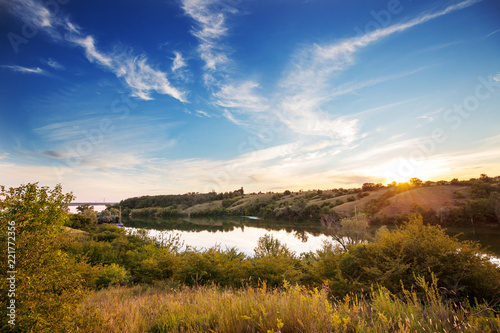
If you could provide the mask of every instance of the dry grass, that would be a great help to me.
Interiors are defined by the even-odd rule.
[[[334,301],[330,299],[326,290],[308,290],[298,286],[291,286],[285,281],[282,290],[269,290],[265,287],[234,290],[230,289],[222,290],[215,287],[186,288],[178,290],[155,287],[116,287],[92,294],[78,314],[87,319],[83,331],[90,332],[281,332],[411,332],[419,331],[448,332],[452,330],[470,332],[498,332],[500,328],[500,317],[485,310],[480,316],[468,315],[465,310],[442,303],[437,296],[437,290],[431,285],[422,282],[427,294],[427,305],[423,306],[414,293],[408,292],[405,300],[397,299],[383,288],[372,292],[370,302],[363,299],[346,297],[342,300]]]
[[[375,191],[370,191],[368,196],[358,199],[356,195],[347,195],[339,197],[334,199],[329,200],[335,202],[336,199],[340,199],[346,201],[348,197],[353,196],[356,198],[356,201],[349,202],[345,202],[345,203],[334,208],[334,210],[342,216],[350,217],[354,211],[356,206],[359,212],[365,208],[369,201],[373,199],[377,200],[389,190],[387,189],[382,189]]]
[[[418,204],[432,209],[436,211],[443,207],[447,207],[454,206],[454,202],[457,201],[454,197],[454,192],[461,192],[464,194],[469,191],[469,187],[453,186],[449,185],[447,186],[434,186],[417,188],[397,194],[389,199],[390,205],[382,209],[379,213],[381,215],[385,214],[388,216],[400,215],[410,211],[415,204]]]

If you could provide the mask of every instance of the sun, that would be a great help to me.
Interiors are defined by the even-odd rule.
[[[400,183],[409,182],[410,179],[417,178],[423,181],[431,180],[437,176],[442,169],[440,163],[430,160],[421,161],[417,164],[401,158],[400,158],[390,160],[390,161],[379,166],[377,175],[385,179],[388,184],[395,182]]]

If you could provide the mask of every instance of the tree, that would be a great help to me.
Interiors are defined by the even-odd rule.
[[[254,250],[256,258],[273,257],[285,256],[286,257],[294,257],[295,255],[294,251],[289,250],[287,246],[283,244],[277,239],[275,239],[272,235],[266,234],[258,239],[257,246]]]
[[[415,178],[411,178],[410,181],[409,181],[412,186],[421,186],[423,182],[419,178],[413,177]]]
[[[480,180],[486,183],[487,183],[491,182],[491,178],[485,174],[481,174],[480,176]]]
[[[492,192],[490,195],[491,204],[493,208],[497,219],[500,224],[500,193],[498,192]]]
[[[293,199],[292,206],[291,204],[293,210],[297,215],[301,215],[307,205],[307,201],[302,197],[298,198],[297,197],[294,201]]]
[[[67,223],[67,226],[76,229],[85,229],[93,227],[94,225],[89,217],[86,216],[81,214],[71,214]]]
[[[81,212],[79,213],[86,216],[90,218],[91,222],[95,224],[97,223],[97,214],[94,210],[94,206],[88,204],[84,204],[77,207],[77,211]]]
[[[359,214],[358,217],[340,219],[332,214],[322,216],[321,222],[326,232],[325,233],[331,236],[336,243],[337,243],[346,251],[352,246],[361,243],[370,239],[369,226],[367,216],[364,214]]]
[[[47,187],[40,187],[37,183],[24,185],[6,190],[4,186],[0,186],[0,239],[6,243],[7,227],[13,225],[15,231],[16,257],[16,327],[17,331],[44,332],[56,332],[71,331],[70,326],[74,324],[74,310],[83,298],[88,276],[94,270],[88,264],[73,257],[62,251],[65,239],[62,234],[63,226],[68,220],[68,204],[75,198],[70,194],[62,194],[62,187],[58,184],[52,191]],[[6,302],[10,301],[7,297],[7,293],[1,292],[0,297],[1,303],[0,316],[6,318]],[[0,275],[0,291],[8,290],[7,283],[6,270],[1,270]],[[7,250],[0,254],[2,262],[7,263]]]

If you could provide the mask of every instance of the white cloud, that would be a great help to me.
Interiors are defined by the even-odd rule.
[[[256,92],[260,85],[253,80],[242,80],[238,83],[230,80],[226,74],[220,80],[216,74],[225,68],[220,64],[227,64],[229,59],[220,42],[221,38],[228,34],[227,15],[237,13],[236,9],[224,4],[222,0],[184,0],[181,5],[186,14],[195,20],[196,24],[191,33],[200,40],[199,50],[200,56],[205,62],[205,70],[204,79],[207,86],[217,86],[219,89],[212,93],[213,104],[221,108],[224,116],[237,125],[257,123],[264,121],[277,120],[283,123],[290,129],[299,134],[317,136],[326,136],[342,145],[351,142],[358,136],[359,127],[358,120],[351,117],[338,117],[324,110],[324,105],[336,96],[348,94],[360,89],[415,73],[424,68],[420,68],[413,71],[370,80],[355,84],[332,87],[331,80],[336,74],[345,70],[354,64],[356,54],[364,48],[398,32],[402,32],[410,28],[455,11],[472,5],[481,0],[467,0],[433,13],[426,13],[414,19],[370,32],[363,35],[328,44],[317,44],[304,48],[296,54],[290,67],[281,80],[272,100]]]
[[[182,7],[186,14],[192,18],[196,23],[196,27],[192,28],[192,35],[199,39],[200,43],[198,50],[202,59],[205,63],[205,68],[212,71],[220,70],[225,65],[229,62],[224,46],[219,43],[221,38],[227,34],[226,17],[227,13],[233,14],[238,13],[236,9],[219,0],[182,0]]]
[[[404,23],[396,24],[355,37],[324,45],[315,44],[299,51],[294,58],[291,67],[281,81],[280,86],[284,96],[279,104],[283,121],[292,129],[300,133],[311,135],[325,135],[338,138],[346,142],[354,139],[357,132],[357,120],[349,121],[334,117],[330,114],[322,111],[322,106],[334,96],[342,95],[363,87],[379,83],[395,77],[389,77],[348,87],[340,87],[332,90],[330,81],[337,74],[347,69],[355,63],[355,55],[364,48],[398,32],[401,32],[413,27],[449,13],[472,5],[481,0],[468,0],[449,6],[443,10],[433,13],[428,13]],[[413,72],[402,75],[412,74]]]
[[[10,10],[20,17],[21,20],[26,24],[32,27],[41,28],[46,28],[52,32],[51,28],[53,28],[60,23],[54,15],[44,6],[40,3],[36,1],[32,0],[12,0],[9,5]]]
[[[152,91],[155,91],[160,94],[166,94],[171,96],[182,102],[186,102],[185,93],[172,86],[167,78],[166,73],[152,68],[146,63],[147,59],[144,57],[131,57],[120,55],[114,69],[118,77],[123,77],[126,82],[133,92],[133,95],[145,100],[153,99],[150,96]]]
[[[46,72],[40,68],[39,67],[33,68],[26,67],[15,65],[4,65],[0,67],[6,68],[17,72],[18,72],[30,74],[46,74]]]
[[[498,74],[494,76],[493,79],[494,81],[499,82],[500,82],[500,74]]]
[[[56,61],[51,58],[47,59],[49,60],[43,60],[43,62],[47,64],[49,66],[55,69],[62,70],[66,68],[63,65]]]
[[[175,56],[171,70],[174,72],[175,72],[184,67],[187,66],[187,65],[181,53],[177,52],[174,52]]]
[[[124,52],[118,53],[107,54],[97,49],[95,39],[90,35],[82,35],[80,27],[73,23],[67,18],[59,14],[57,15],[52,12],[40,2],[33,0],[14,0],[9,4],[9,8],[27,24],[33,28],[41,30],[46,32],[53,37],[58,40],[62,39],[62,35],[67,41],[84,48],[88,61],[98,64],[111,71],[123,79],[132,91],[132,95],[145,100],[152,99],[151,94],[154,91],[160,94],[166,94],[171,96],[185,103],[185,93],[171,85],[167,77],[166,73],[152,68],[147,62],[147,56],[141,56],[131,55]],[[39,68],[31,70],[24,68],[24,72],[28,72],[40,74],[44,72]],[[23,71],[23,68],[16,66],[10,66],[15,70]],[[54,67],[55,63],[49,64],[50,66]]]
[[[171,96],[185,103],[185,93],[172,86],[167,78],[166,73],[154,69],[148,64],[145,56],[140,57],[126,54],[125,52],[117,54],[105,54],[96,50],[95,43],[93,36],[87,36],[83,38],[75,38],[71,41],[84,48],[88,59],[101,65],[115,73],[117,77],[122,77],[132,91],[132,95],[145,100],[152,100],[151,93],[155,91],[160,94],[166,94]]]
[[[197,110],[196,113],[197,116],[200,117],[211,118],[212,116],[206,112],[201,110]]]
[[[87,57],[90,62],[96,62],[101,65],[108,67],[112,67],[112,59],[101,53],[96,50],[94,38],[91,36],[87,36],[82,38],[79,37],[71,40],[71,41],[80,46],[84,48]]]
[[[251,81],[246,81],[238,84],[226,84],[221,87],[220,90],[214,93],[214,104],[224,108],[228,108],[233,110],[236,112],[247,112],[258,113],[268,111],[269,107],[268,102],[254,91],[260,87],[258,83]]]

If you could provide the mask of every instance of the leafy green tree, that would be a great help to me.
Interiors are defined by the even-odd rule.
[[[272,235],[266,234],[259,238],[258,241],[257,246],[254,250],[256,258],[285,256],[286,257],[295,257],[295,253],[293,251],[289,250],[287,246],[283,244],[277,239],[275,239]]]
[[[77,206],[76,210],[81,214],[82,214],[86,213],[84,212],[91,209],[92,210],[95,208],[89,204],[83,204],[78,206]]]
[[[83,229],[83,230],[95,227],[95,225],[89,217],[81,214],[71,214],[66,225],[69,227],[77,229]]]
[[[322,217],[321,222],[327,234],[331,236],[335,242],[338,244],[346,251],[352,246],[369,240],[371,237],[369,230],[368,218],[364,213],[356,217],[340,219],[333,215],[329,214]]]
[[[92,223],[96,224],[97,222],[97,214],[94,210],[94,207],[88,204],[84,204],[77,207],[77,211],[81,212],[79,213],[90,218]]]
[[[87,278],[92,269],[89,265],[62,251],[62,247],[65,242],[62,236],[62,227],[68,219],[68,205],[73,199],[72,194],[63,194],[60,184],[51,190],[47,187],[40,187],[37,183],[22,185],[17,188],[6,189],[2,185],[0,193],[0,224],[2,244],[6,244],[7,226],[15,226],[16,268],[16,327],[16,331],[43,332],[58,332],[69,331],[74,322],[73,315],[74,309],[84,296]],[[6,319],[6,311],[7,293],[1,292],[0,299],[2,304],[0,312],[1,317]],[[6,269],[0,273],[0,287],[2,291],[7,290]],[[7,263],[6,250],[2,250],[2,262]],[[1,331],[12,329],[12,327],[4,326]]]

